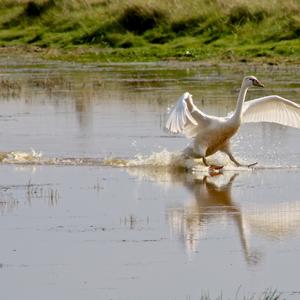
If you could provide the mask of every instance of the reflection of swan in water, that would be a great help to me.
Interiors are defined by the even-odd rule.
[[[249,242],[250,237],[257,237],[261,236],[264,239],[282,239],[291,236],[294,232],[298,232],[300,227],[300,201],[284,202],[265,206],[259,201],[255,201],[239,206],[232,195],[233,184],[238,175],[226,171],[226,175],[221,175],[214,177],[206,176],[202,173],[171,172],[157,168],[128,168],[127,171],[131,175],[137,177],[142,180],[151,180],[159,183],[165,187],[170,187],[173,189],[177,184],[182,185],[192,193],[192,197],[191,202],[184,198],[184,204],[176,204],[172,207],[168,206],[167,215],[172,233],[181,240],[189,254],[196,252],[197,248],[201,247],[200,241],[202,237],[211,226],[219,221],[226,225],[228,220],[232,220],[237,229],[239,238],[246,261],[250,264],[254,264],[258,263],[261,257],[261,251],[251,248]]]
[[[219,181],[220,177],[216,178],[205,176],[202,179],[189,177],[185,177],[184,185],[195,195],[195,201],[191,204],[186,206],[182,209],[177,209],[171,210],[170,217],[171,226],[174,228],[184,241],[188,252],[195,252],[199,237],[207,228],[212,219],[222,219],[224,216],[229,217],[233,220],[237,227],[242,247],[246,260],[250,264],[254,264],[258,262],[259,258],[257,251],[250,250],[249,247],[247,237],[247,226],[240,208],[233,202],[231,193],[232,185],[238,174],[233,174],[226,183],[219,185],[215,182],[215,178]]]

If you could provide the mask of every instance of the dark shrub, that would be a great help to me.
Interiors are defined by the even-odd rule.
[[[119,24],[127,30],[139,34],[141,34],[148,30],[153,28],[162,23],[166,20],[166,14],[163,12],[153,8],[147,7],[142,7],[135,5],[125,9],[125,10],[118,20]]]
[[[26,6],[23,13],[23,16],[31,18],[38,17],[42,15],[45,11],[55,5],[55,4],[54,0],[49,0],[45,2],[40,4],[35,2],[36,1],[29,1]]]

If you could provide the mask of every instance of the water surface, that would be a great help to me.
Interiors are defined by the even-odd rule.
[[[234,108],[239,86],[244,75],[253,74],[263,81],[266,88],[249,91],[248,99],[271,94],[278,94],[291,100],[300,101],[299,68],[270,66],[217,66],[183,63],[88,65],[35,62],[28,60],[4,57],[0,61],[1,156],[0,175],[0,224],[1,231],[0,272],[1,292],[6,298],[59,299],[198,299],[203,295],[230,297],[260,295],[268,288],[276,289],[289,299],[299,299],[300,213],[299,185],[300,173],[300,134],[298,130],[271,124],[244,125],[234,140],[233,149],[240,159],[247,162],[258,161],[258,167],[252,170],[235,168],[222,156],[213,157],[225,164],[224,174],[212,178],[198,162],[193,161],[194,172],[178,172],[176,167],[182,163],[180,152],[189,142],[183,137],[170,135],[163,130],[167,110],[184,91],[190,91],[199,107],[208,113],[223,115]]]

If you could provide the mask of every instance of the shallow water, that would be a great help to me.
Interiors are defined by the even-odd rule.
[[[300,101],[299,68],[267,66],[225,66],[219,67],[182,63],[98,65],[87,65],[36,62],[6,57],[0,60],[1,159],[0,172],[0,223],[2,244],[0,252],[0,272],[1,292],[6,298],[57,299],[198,299],[203,295],[230,297],[260,295],[268,288],[276,289],[289,299],[299,299],[300,211],[300,132],[295,129],[269,124],[244,125],[234,140],[233,150],[241,160],[249,162],[258,161],[257,167],[249,170],[232,166],[225,157],[218,155],[211,159],[226,164],[222,175],[211,177],[199,161],[182,159],[181,150],[189,143],[184,137],[168,135],[163,129],[167,110],[185,90],[190,91],[199,107],[209,113],[222,115],[233,109],[241,78],[246,74],[254,74],[265,83],[266,89],[249,91],[249,99],[270,94],[278,94],[292,100]],[[188,172],[179,171],[182,166],[190,168]]]

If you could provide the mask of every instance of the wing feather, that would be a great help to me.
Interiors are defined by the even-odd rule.
[[[273,95],[264,97],[245,102],[243,108],[243,122],[271,122],[281,124],[287,126],[293,127],[300,128],[300,105],[294,102],[276,95]]]
[[[198,124],[196,120],[195,120],[188,109],[186,101],[190,94],[186,92],[179,98],[176,104],[171,111],[168,118],[166,123],[166,127],[170,132],[175,133],[180,133],[184,131],[185,126],[189,123],[193,124],[195,126],[199,125]]]

